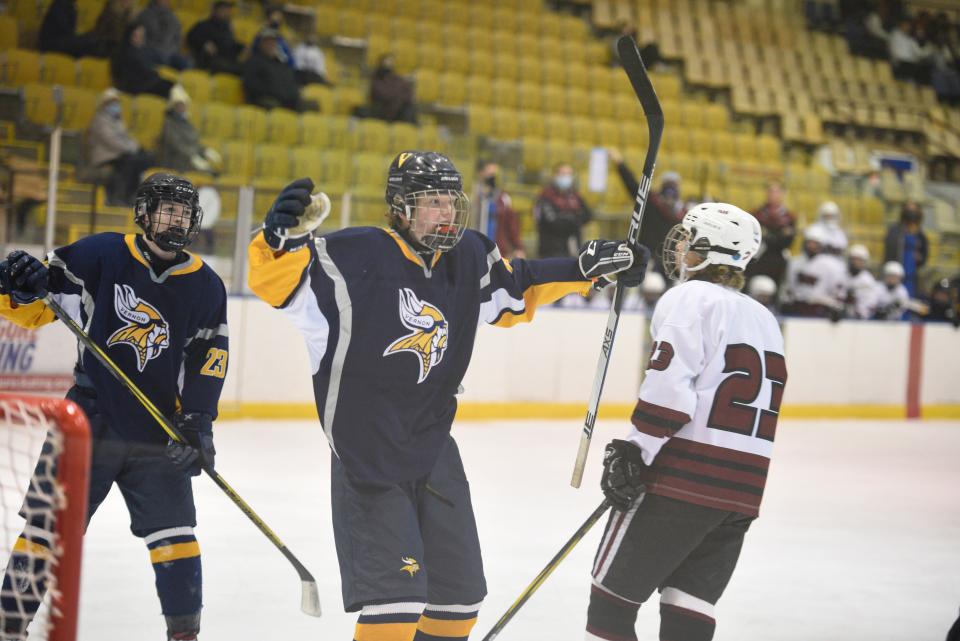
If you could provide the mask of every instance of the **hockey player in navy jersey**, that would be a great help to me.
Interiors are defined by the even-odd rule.
[[[787,377],[782,337],[777,321],[768,309],[739,291],[744,286],[744,270],[761,246],[761,228],[755,217],[732,205],[708,202],[692,208],[668,234],[663,249],[663,263],[668,275],[681,282],[660,298],[650,324],[653,347],[628,434],[606,446],[601,486],[607,499],[614,507],[595,559],[586,633],[587,640],[628,641],[637,639],[634,627],[640,605],[656,590],[660,590],[660,640],[710,641],[715,629],[714,608],[734,570],[747,529],[758,514],[773,446],[779,409]]]
[[[304,213],[314,186],[308,178],[294,182],[280,193],[249,249],[251,289],[266,302],[283,310],[304,335],[311,363],[318,414],[332,451],[332,508],[345,611],[360,612],[355,640],[412,641],[467,639],[486,589],[470,494],[457,446],[449,432],[457,409],[456,394],[469,363],[478,327],[482,322],[504,327],[531,320],[537,307],[574,292],[585,294],[594,282],[619,277],[627,284],[637,285],[643,278],[647,257],[620,242],[596,241],[586,244],[579,258],[503,261],[494,242],[467,227],[469,209],[460,174],[445,155],[412,151],[399,154],[389,167],[386,191],[388,228],[349,228],[320,237],[290,233]]]
[[[88,520],[116,482],[128,506],[133,534],[145,540],[155,572],[157,593],[166,622],[168,640],[194,640],[199,632],[202,592],[200,550],[192,528],[197,524],[190,477],[200,473],[201,460],[212,467],[215,453],[212,428],[227,366],[228,348],[225,289],[219,276],[198,257],[185,251],[198,233],[202,216],[196,189],[189,181],[169,174],[153,174],[136,191],[135,220],[143,234],[98,233],[51,252],[44,263],[22,251],[14,251],[0,265],[0,315],[24,327],[37,327],[56,319],[41,299],[48,292],[178,428],[189,444],[174,443],[137,400],[104,366],[81,346],[75,369],[75,384],[66,395],[86,412],[91,426],[92,454]],[[3,581],[0,639],[21,639],[36,610],[37,601],[27,601],[27,612],[17,610],[18,567],[39,563],[52,544],[48,524],[29,522],[15,545]]]

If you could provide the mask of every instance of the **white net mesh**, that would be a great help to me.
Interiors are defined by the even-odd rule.
[[[0,543],[0,568],[11,568],[0,592],[0,639],[7,641],[27,639],[26,627],[29,623],[30,639],[52,639],[51,602],[57,588],[56,571],[60,563],[61,547],[54,531],[57,513],[66,503],[65,495],[56,477],[56,463],[64,449],[64,438],[56,422],[50,419],[35,402],[3,396],[0,400],[0,505],[2,509],[2,539]]]

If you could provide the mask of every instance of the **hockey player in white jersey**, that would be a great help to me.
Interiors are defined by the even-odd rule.
[[[805,242],[812,246],[819,245],[820,251],[814,250],[812,256],[789,273],[791,303],[788,313],[799,316],[831,318],[836,319],[842,316],[846,297],[848,276],[846,267],[841,257],[826,250],[826,240],[822,229],[809,228],[805,233]]]
[[[733,573],[747,528],[758,514],[773,445],[779,409],[787,376],[782,337],[777,321],[767,309],[741,292],[745,267],[760,247],[761,229],[755,218],[737,207],[721,203],[706,203],[692,208],[665,239],[663,261],[669,276],[681,282],[661,296],[651,323],[653,348],[628,435],[607,445],[601,484],[606,498],[614,507],[595,559],[586,638],[622,641],[637,639],[634,627],[639,608],[655,590],[660,590],[660,640],[709,641],[715,630],[714,607]]]
[[[818,209],[818,220],[809,226],[817,231],[823,239],[824,251],[836,255],[842,255],[847,248],[848,244],[847,236],[841,226],[841,211],[838,205],[832,201],[824,201]]]
[[[878,283],[876,290],[877,296],[875,318],[882,320],[899,320],[904,319],[908,310],[911,306],[911,300],[907,289],[903,283],[905,272],[903,266],[895,261],[889,261],[883,265],[882,274],[882,282]]]
[[[868,249],[862,244],[851,245],[848,255],[848,273],[849,277],[848,302],[851,317],[862,319],[868,319],[872,318],[877,305],[878,295],[878,284],[875,278],[868,268],[870,255]]]

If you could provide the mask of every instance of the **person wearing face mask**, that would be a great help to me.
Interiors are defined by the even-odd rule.
[[[499,166],[493,162],[481,161],[477,166],[476,197],[478,227],[480,231],[495,241],[502,256],[508,259],[517,258],[525,258],[525,250],[520,234],[518,217],[512,206],[512,200],[499,183]]]
[[[824,240],[824,251],[840,256],[847,250],[848,239],[840,224],[841,218],[841,212],[839,207],[834,201],[824,201],[818,209],[818,220],[809,227],[821,227]]]
[[[184,89],[177,84],[171,92],[167,105],[162,131],[157,141],[157,158],[160,165],[180,171],[201,171],[214,173],[221,163],[220,154],[215,150],[201,144],[198,131],[189,118],[190,98]]]
[[[260,37],[265,30],[276,34],[276,57],[283,62],[291,67],[294,67],[294,60],[291,48],[286,37],[284,25],[284,13],[282,5],[267,5],[264,10],[266,20],[261,29],[255,37],[251,45],[251,51],[257,51]]]
[[[413,82],[395,72],[395,57],[389,53],[381,57],[371,77],[369,94],[370,110],[370,116],[389,122],[407,122],[417,125],[417,117]]]
[[[101,95],[96,113],[88,129],[86,137],[90,164],[98,168],[109,166],[112,172],[106,186],[107,204],[124,205],[131,205],[143,172],[154,163],[154,155],[143,149],[127,130],[123,118],[120,94],[115,88],[109,88]]]
[[[576,256],[582,243],[581,236],[582,227],[593,218],[592,212],[576,189],[574,179],[574,170],[570,164],[560,163],[554,167],[552,180],[540,193],[533,207],[533,217],[537,224],[539,245],[539,258]]]
[[[929,247],[928,240],[922,228],[923,213],[918,203],[911,201],[906,201],[902,207],[899,223],[892,224],[888,229],[885,240],[884,262],[897,262],[902,265],[904,273],[903,283],[912,298],[917,296],[917,280],[919,271],[927,262]]]

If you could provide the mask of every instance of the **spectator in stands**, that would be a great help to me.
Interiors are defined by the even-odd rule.
[[[301,98],[293,68],[284,60],[277,44],[278,33],[271,30],[262,30],[257,36],[257,48],[245,63],[243,75],[243,86],[247,102],[268,109],[282,107],[297,111],[314,110],[318,108],[315,102]]]
[[[940,101],[954,105],[960,103],[960,48],[957,43],[957,32],[953,29],[945,28],[938,31],[933,38],[933,47],[931,81],[933,87]]]
[[[170,66],[180,70],[187,69],[190,65],[189,59],[180,53],[182,41],[182,29],[180,21],[170,7],[171,0],[152,0],[148,6],[138,15],[137,22],[145,28],[145,41],[144,54],[153,64]]]
[[[773,279],[764,275],[760,275],[752,277],[748,284],[748,295],[755,300],[768,309],[771,313],[778,314],[776,302],[777,298],[777,286]]]
[[[512,206],[512,200],[499,183],[500,169],[496,162],[482,161],[477,164],[476,190],[475,199],[479,230],[495,241],[503,258],[525,258],[525,249],[521,238],[518,217]]]
[[[649,194],[644,220],[640,231],[639,242],[650,250],[653,256],[655,270],[663,275],[662,254],[661,247],[664,239],[671,228],[681,221],[687,209],[687,203],[680,197],[681,176],[675,172],[667,171],[662,176],[659,189]],[[608,156],[615,166],[622,183],[631,201],[636,197],[639,184],[633,172],[625,162],[619,150],[612,148],[607,148]]]
[[[154,94],[167,98],[174,83],[161,77],[145,54],[145,28],[136,22],[129,26],[123,42],[111,59],[111,73],[115,87],[127,93],[135,94],[146,93]]]
[[[142,149],[139,144],[128,132],[123,119],[119,93],[114,87],[104,91],[101,95],[97,109],[87,133],[88,155],[90,163],[97,168],[109,166],[112,172],[106,186],[107,203],[114,205],[132,205],[134,196],[141,179],[141,174],[155,162],[152,154]]]
[[[889,35],[884,27],[879,8],[875,5],[870,5],[859,0],[842,3],[841,11],[844,15],[844,28],[846,37],[851,54],[875,59],[888,60],[888,43]]]
[[[239,59],[244,49],[244,45],[236,40],[233,33],[231,22],[233,3],[225,0],[219,0],[213,4],[211,16],[193,26],[187,35],[187,42],[196,66],[213,72],[223,72],[241,75],[243,68]]]
[[[370,109],[369,116],[390,122],[409,122],[417,125],[417,113],[414,92],[414,86],[411,80],[395,72],[395,57],[389,53],[380,57],[378,64],[371,77],[369,95]]]
[[[577,256],[582,240],[581,232],[584,225],[592,219],[592,212],[576,189],[574,170],[570,164],[560,163],[554,167],[551,182],[542,190],[533,206],[533,216],[538,228],[539,258]]]
[[[911,297],[916,297],[919,271],[927,262],[929,251],[929,245],[927,237],[922,228],[923,213],[919,205],[913,201],[906,201],[901,208],[900,222],[890,225],[886,235],[884,247],[884,262],[894,261],[901,265],[904,272],[904,284]]]
[[[847,237],[840,225],[841,213],[838,205],[832,201],[824,201],[818,209],[818,220],[809,227],[818,227],[822,229],[822,236],[824,240],[824,250],[839,256],[846,251],[848,243]]]
[[[251,45],[251,51],[256,51],[258,47],[260,34],[266,31],[276,32],[277,57],[284,62],[292,67],[295,67],[292,51],[285,34],[284,19],[284,13],[282,5],[274,5],[266,5],[264,9],[265,21],[255,37]]]
[[[877,285],[877,306],[874,317],[880,320],[902,320],[906,318],[908,310],[911,306],[911,297],[903,283],[904,275],[903,265],[895,261],[887,261],[883,267],[882,273],[883,281]]]
[[[77,34],[77,19],[78,15],[76,0],[53,0],[46,12],[41,24],[38,39],[39,50],[46,52],[58,52],[77,57],[96,54],[98,45],[91,34]]]
[[[902,80],[910,80],[919,84],[929,84],[932,65],[932,47],[921,45],[916,36],[916,32],[911,23],[908,19],[902,19],[890,33],[889,46],[889,54],[895,78]]]
[[[848,273],[849,277],[848,300],[848,316],[860,319],[869,319],[873,317],[877,304],[877,282],[868,267],[869,263],[869,250],[862,244],[851,245],[848,255]]]
[[[949,322],[960,326],[960,316],[958,308],[960,304],[960,298],[956,281],[951,282],[949,278],[942,278],[935,283],[931,291],[929,302],[929,310],[924,320],[935,322]]]
[[[311,33],[295,46],[292,52],[297,81],[301,86],[316,83],[332,86],[333,84],[328,76],[325,55],[319,45],[316,34]]]
[[[219,170],[222,159],[217,151],[201,144],[198,131],[191,122],[189,118],[190,97],[181,85],[175,85],[170,94],[162,130],[157,142],[157,160],[160,165],[180,172],[193,171],[201,171],[215,173]]]
[[[767,201],[754,214],[762,226],[763,241],[760,251],[755,259],[749,263],[746,269],[746,275],[748,279],[761,274],[771,277],[780,288],[783,282],[789,248],[793,242],[796,234],[796,216],[787,209],[784,203],[784,189],[781,183],[774,181],[768,184]]]
[[[92,34],[97,43],[99,53],[107,57],[112,57],[123,41],[123,37],[133,18],[132,0],[108,0],[105,4],[95,23]]]

